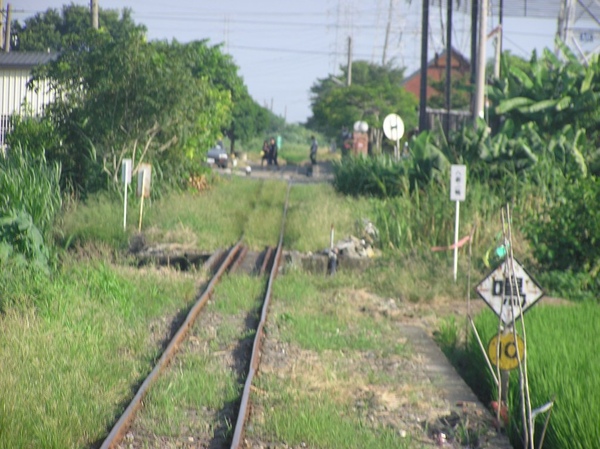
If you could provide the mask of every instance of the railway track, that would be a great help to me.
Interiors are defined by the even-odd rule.
[[[213,276],[205,286],[180,326],[174,333],[151,372],[144,380],[100,447],[104,449],[116,449],[188,447],[201,448],[241,447],[250,407],[250,393],[254,376],[258,369],[262,344],[273,283],[278,271],[282,254],[283,238],[290,186],[288,186],[277,247],[268,247],[261,251],[253,251],[243,245],[243,237],[228,251],[216,255],[207,262],[213,272]],[[168,394],[169,382],[161,386],[160,378],[169,377],[169,371],[180,370],[200,353],[204,353],[203,357],[212,351],[214,362],[221,365],[220,369],[232,369],[237,385],[238,396],[219,407],[211,407],[198,403],[196,411],[187,404],[182,405],[177,420],[183,420],[189,428],[180,432],[159,430],[167,427],[172,410],[146,409],[148,395],[163,396]],[[238,333],[225,350],[211,351],[211,342],[202,341],[201,333],[210,328],[214,334],[219,332],[218,328],[220,319],[205,310],[212,298],[216,288],[226,276],[232,277],[242,275],[254,275],[264,280],[263,294],[258,308],[251,306],[235,314],[234,318],[229,318],[229,327],[238,328]],[[201,377],[206,373],[199,369],[196,376]]]

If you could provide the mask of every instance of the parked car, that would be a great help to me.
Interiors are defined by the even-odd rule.
[[[225,168],[228,166],[229,158],[227,152],[221,145],[217,144],[216,146],[210,149],[207,153],[207,163],[210,165],[215,165],[221,168]]]

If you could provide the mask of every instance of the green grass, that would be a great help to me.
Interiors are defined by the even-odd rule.
[[[264,278],[258,278],[245,275],[226,276],[217,287],[211,300],[205,308],[205,313],[212,317],[208,326],[198,323],[192,329],[190,334],[197,341],[208,346],[199,348],[187,342],[172,363],[172,369],[166,371],[149,392],[144,402],[144,408],[140,413],[140,420],[146,428],[159,435],[177,436],[183,427],[193,429],[194,425],[203,426],[201,417],[190,418],[189,410],[210,410],[218,417],[229,404],[236,403],[239,399],[243,385],[239,383],[238,374],[228,363],[223,365],[222,351],[228,350],[233,343],[254,337],[254,331],[247,331],[245,327],[246,313],[254,313],[257,321],[262,303],[262,295],[265,284]],[[198,433],[191,429],[190,434]]]
[[[181,243],[192,243],[205,250],[231,246],[245,233],[245,243],[252,247],[257,248],[276,244],[280,229],[275,225],[280,222],[286,190],[286,183],[274,181],[261,181],[255,182],[242,178],[234,177],[223,181],[217,187],[201,194],[174,193],[160,199],[149,207],[145,221],[145,228],[151,240],[162,241],[171,241],[179,236],[187,236],[187,241]]]
[[[158,198],[145,201],[142,230],[147,242],[176,243],[192,245],[204,250],[228,247],[237,241],[245,230],[246,244],[258,248],[276,244],[279,233],[279,225],[287,187],[285,183],[276,181],[251,181],[241,178],[221,179],[215,187],[201,193],[171,191]],[[115,249],[126,249],[130,235],[137,233],[139,222],[140,200],[135,197],[129,201],[127,231],[123,231],[123,206],[121,198],[102,194],[92,198],[84,203],[76,203],[67,210],[56,233],[64,247],[91,242],[101,242]]]
[[[262,441],[284,442],[288,445],[326,448],[401,447],[420,447],[410,438],[400,438],[397,428],[381,423],[373,423],[368,418],[369,410],[377,401],[364,400],[365,405],[357,406],[356,392],[366,385],[392,393],[397,386],[397,380],[392,373],[375,373],[371,366],[379,360],[392,361],[406,356],[411,352],[405,345],[398,342],[397,330],[392,321],[376,313],[368,313],[375,306],[361,296],[350,293],[353,285],[361,283],[360,275],[339,273],[334,277],[313,276],[299,271],[291,271],[275,282],[274,295],[267,332],[275,340],[289,344],[294,367],[284,375],[267,371],[257,378],[257,389],[261,393],[254,396],[255,409],[260,410],[253,419],[249,437],[255,435]],[[302,356],[294,356],[300,351]]]
[[[345,238],[349,235],[357,235],[362,218],[372,220],[372,208],[367,200],[350,198],[335,193],[332,186],[328,184],[312,184],[310,185],[294,185],[291,191],[290,196],[284,241],[284,246],[305,252],[309,251],[317,252],[329,247],[331,226],[334,225],[335,241]]]
[[[95,263],[66,264],[52,280],[25,272],[10,272],[8,280],[3,270],[0,296],[9,295],[18,306],[9,308],[1,319],[0,352],[3,362],[0,368],[0,383],[4,388],[0,401],[0,448],[44,447],[49,448],[84,447],[103,437],[126,400],[132,396],[132,389],[150,370],[158,348],[150,338],[150,327],[154,321],[183,307],[194,294],[194,281],[147,272],[143,274]],[[12,285],[16,281],[20,283],[19,287]]]
[[[266,409],[262,420],[267,431],[266,435],[262,432],[259,438],[276,442],[285,441],[287,445],[294,447],[304,445],[309,447],[345,449],[380,448],[411,448],[419,447],[409,439],[401,439],[394,428],[374,428],[367,419],[356,416],[351,404],[347,404],[340,398],[335,398],[330,395],[307,392],[303,385],[297,385],[268,375],[260,378],[257,387],[261,389],[268,389],[269,398],[273,406]],[[253,428],[247,432],[251,438],[256,429]]]
[[[324,370],[313,374],[325,383],[315,403],[309,390],[293,392],[298,386],[265,377],[259,382],[273,393],[272,425],[264,423],[265,434],[294,444],[323,438],[319,447],[333,447],[334,438],[342,437],[349,447],[402,447],[406,440],[398,440],[390,430],[370,427],[359,412],[354,413],[338,388],[361,384],[393,386],[395,378],[368,369],[368,363],[358,372],[335,358],[341,354],[356,358],[371,354],[379,358],[403,357],[410,348],[399,343],[391,321],[376,313],[367,314],[361,298],[352,297],[352,291],[369,291],[388,298],[428,303],[440,298],[454,299],[465,297],[465,279],[468,268],[464,249],[459,254],[459,282],[452,281],[452,252],[431,253],[429,245],[450,243],[454,208],[443,190],[428,198],[397,203],[361,198],[351,198],[336,194],[331,185],[293,185],[284,242],[286,249],[317,252],[329,246],[330,228],[335,225],[335,240],[360,233],[358,224],[364,219],[379,221],[379,214],[394,210],[386,217],[391,225],[410,230],[413,244],[385,245],[383,256],[362,274],[339,271],[335,277],[313,276],[292,269],[275,284],[275,307],[267,327],[283,341],[315,356]],[[0,276],[1,320],[0,353],[5,361],[0,369],[0,385],[6,385],[0,404],[0,447],[87,447],[103,437],[158,354],[159,343],[151,341],[149,329],[160,324],[160,317],[186,309],[195,287],[193,278],[168,276],[104,262],[71,261],[63,255],[64,266],[51,279],[3,265]],[[230,246],[245,231],[245,240],[256,250],[276,243],[287,183],[234,178],[222,180],[204,193],[167,193],[146,203],[143,230],[149,242],[185,243],[206,250]],[[164,432],[175,432],[187,416],[167,398],[170,392],[190,406],[205,404],[219,408],[240,393],[234,373],[210,372],[211,355],[234,336],[248,338],[238,325],[224,321],[219,334],[197,334],[208,343],[209,356],[194,356],[179,365],[164,381],[165,393],[152,392],[148,401],[157,403],[148,419]],[[119,197],[99,196],[70,206],[56,232],[65,247],[106,246],[110,256],[121,253],[137,229],[138,199],[131,199],[127,232],[122,230],[122,204]],[[477,224],[474,279],[484,271],[483,254],[495,245],[500,220],[494,204],[478,206],[485,201],[484,188],[472,190],[474,204],[464,204],[462,230]],[[252,304],[259,288],[254,279],[235,277],[225,279],[222,296],[231,300],[215,302],[213,312],[227,317]],[[302,416],[301,423],[317,433],[302,435],[302,426],[294,423],[294,416]],[[278,406],[291,398],[298,407],[287,411]],[[568,335],[569,346],[584,338],[591,342],[593,337]],[[162,407],[170,413],[167,421],[155,421]],[[577,357],[568,362],[596,372]],[[556,438],[566,438],[568,430],[556,430]],[[319,417],[333,429],[324,429],[316,422]],[[189,374],[200,371],[205,375],[193,381]],[[343,415],[328,416],[337,409],[345,410]],[[515,233],[519,234],[518,217],[514,217]],[[578,327],[551,324],[564,330]],[[91,255],[105,257],[100,250]],[[584,377],[570,374],[572,380]],[[592,323],[579,326],[591,329]]]

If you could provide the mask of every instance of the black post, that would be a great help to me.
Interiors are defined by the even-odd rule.
[[[449,137],[450,127],[451,97],[451,74],[452,52],[452,0],[447,0],[447,24],[446,29],[447,33],[446,68],[445,98],[446,113],[444,123],[444,130],[447,138]]]
[[[475,86],[476,79],[477,55],[477,47],[478,25],[478,0],[472,0],[471,28],[471,62],[470,60],[471,68],[471,85]]]
[[[419,116],[419,131],[423,131],[427,129],[427,115],[426,111],[427,99],[427,85],[428,45],[428,30],[429,8],[429,0],[423,0],[422,13],[421,59],[420,82],[420,93]]]

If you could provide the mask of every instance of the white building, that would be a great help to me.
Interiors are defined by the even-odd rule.
[[[49,82],[41,82],[36,90],[28,89],[27,85],[31,79],[31,71],[35,66],[47,63],[57,57],[57,53],[14,52],[0,53],[0,149],[4,144],[4,139],[9,127],[10,117],[15,114],[23,115],[29,113],[41,116],[44,106],[52,101],[54,97],[49,88]]]

